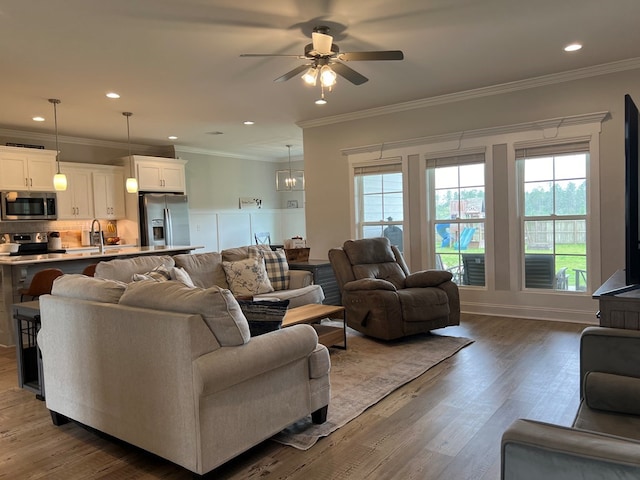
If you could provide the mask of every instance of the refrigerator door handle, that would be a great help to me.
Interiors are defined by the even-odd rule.
[[[173,245],[173,229],[172,225],[171,212],[169,208],[164,208],[165,224],[165,245]]]

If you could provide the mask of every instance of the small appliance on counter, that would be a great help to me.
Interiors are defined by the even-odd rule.
[[[60,248],[55,250],[49,250],[49,236],[47,232],[30,232],[26,233],[10,233],[0,234],[0,243],[14,243],[19,245],[17,251],[9,253],[11,255],[39,255],[49,253],[67,253],[64,249]]]
[[[60,232],[54,231],[48,233],[48,252],[56,252],[62,249],[62,245],[61,241]]]

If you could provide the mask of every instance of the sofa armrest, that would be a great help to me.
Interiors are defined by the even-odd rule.
[[[585,375],[589,372],[599,372],[630,377],[640,378],[640,331],[614,328],[596,327],[588,327],[582,332],[580,344],[580,392],[582,397]]]
[[[405,284],[406,288],[425,287],[436,287],[441,284],[446,282],[452,280],[453,276],[451,272],[443,270],[425,270],[410,274],[406,277]]]
[[[302,270],[289,270],[289,290],[302,288],[311,285],[313,282],[313,276],[311,272]]]
[[[364,278],[345,283],[343,287],[345,291],[372,290],[382,290],[397,291],[396,287],[390,282],[386,280],[373,278]]]
[[[537,479],[556,480],[591,478],[637,478],[640,473],[640,442],[620,437],[521,419],[516,421],[503,433],[501,448],[501,480]]]
[[[306,325],[296,325],[255,337],[245,345],[229,347],[223,347],[213,352],[208,353],[194,360],[194,387],[198,395],[209,395],[303,358],[309,357],[315,351],[318,341],[318,337],[313,327]]]

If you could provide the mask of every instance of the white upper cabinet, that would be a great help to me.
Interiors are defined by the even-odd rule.
[[[0,147],[0,189],[5,190],[30,191],[54,191],[53,178],[56,172],[56,155],[55,151],[14,147]]]
[[[174,192],[185,193],[185,160],[156,157],[133,155],[133,159],[137,176],[140,191],[163,192]]]
[[[116,219],[125,218],[125,208],[124,169],[121,167],[112,167],[110,168],[103,168],[93,173],[93,187],[95,218]]]
[[[57,192],[58,219],[62,220],[69,219],[90,219],[94,218],[92,183],[92,169],[86,167],[76,166],[72,163],[61,163],[61,172],[67,176],[67,190]]]

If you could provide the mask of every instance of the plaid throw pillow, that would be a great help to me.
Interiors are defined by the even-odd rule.
[[[275,291],[284,290],[289,289],[289,268],[285,253],[283,249],[279,249],[275,251],[260,249],[254,246],[249,247],[249,255],[258,258],[263,258],[268,277],[272,286]]]

